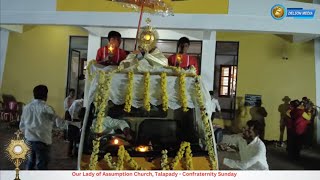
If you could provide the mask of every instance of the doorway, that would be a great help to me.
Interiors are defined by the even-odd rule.
[[[217,41],[216,46],[215,66],[214,81],[214,87],[213,87],[215,98],[217,98],[221,106],[222,118],[231,120],[235,119],[236,111],[236,101],[237,83],[238,61],[239,42],[235,42]],[[216,118],[219,118],[219,116],[216,112]]]
[[[70,36],[69,48],[68,69],[67,85],[66,90],[66,96],[67,96],[70,89],[75,89],[76,99],[82,98],[81,97],[84,92],[85,80],[85,75],[87,60],[88,36]]]

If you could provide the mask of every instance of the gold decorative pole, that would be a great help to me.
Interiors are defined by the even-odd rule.
[[[19,171],[20,169],[19,168],[15,168],[16,174],[16,176],[14,180],[21,180],[19,177]]]

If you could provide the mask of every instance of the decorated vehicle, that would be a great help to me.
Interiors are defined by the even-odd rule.
[[[193,170],[214,170],[218,169],[216,146],[212,125],[210,120],[211,112],[211,99],[208,91],[193,67],[186,69],[166,65],[167,60],[155,46],[157,35],[151,26],[147,26],[140,34],[139,46],[144,53],[141,59],[137,54],[132,53],[118,66],[103,66],[98,64],[93,59],[88,66],[88,80],[86,84],[85,99],[86,113],[83,124],[79,150],[78,165],[79,169],[102,170]]]

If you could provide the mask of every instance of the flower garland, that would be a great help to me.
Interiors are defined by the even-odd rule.
[[[133,91],[134,75],[132,71],[131,71],[129,72],[128,73],[128,86],[127,93],[125,101],[125,106],[124,111],[129,112],[131,112],[132,101]]]
[[[181,67],[171,66],[167,66],[168,68],[174,71],[179,74],[182,72],[182,68]]]
[[[112,79],[112,74],[110,73],[106,73],[102,71],[99,71],[99,79],[98,83],[99,83],[95,98],[95,106],[97,109],[98,114],[97,117],[97,121],[96,125],[95,130],[96,133],[100,133],[102,130],[102,120],[105,116],[105,111],[107,104],[109,94],[110,86]]]
[[[186,145],[185,143],[181,143],[179,150],[177,153],[177,154],[171,163],[171,170],[174,170],[177,165],[182,158],[185,150]]]
[[[191,147],[189,142],[188,145],[186,148],[185,152],[186,162],[187,170],[192,170],[194,169],[193,166],[192,156],[193,158]]]
[[[93,149],[90,159],[89,169],[91,170],[95,170],[97,165],[98,160],[98,156],[100,144],[100,138],[99,138],[95,140],[93,140]]]
[[[161,153],[162,153],[161,164],[161,169],[164,170],[170,170],[170,168],[168,162],[168,156],[167,155],[168,151],[166,150],[162,150]]]
[[[103,94],[104,89],[107,88],[106,81],[106,77],[104,72],[102,71],[98,71],[99,77],[98,83],[98,87],[95,97],[94,105],[97,107],[98,117],[97,115],[97,120],[94,131],[97,132],[95,133],[101,132],[102,128],[101,123],[102,125],[102,119],[104,116],[104,111],[102,111],[102,107],[104,106],[105,108],[103,101],[105,98]],[[100,144],[100,138],[93,140],[93,150],[90,159],[89,169],[94,170],[96,169],[97,162],[98,160],[98,156]]]
[[[162,100],[162,107],[163,111],[167,111],[168,109],[168,100],[167,85],[167,74],[164,72],[162,72],[160,76],[161,76],[161,84]]]
[[[174,66],[167,66],[166,68],[170,69],[177,73],[177,74],[181,74],[183,71],[186,75],[187,76],[196,77],[197,75],[196,70],[194,66],[191,66],[191,72],[185,72],[183,68]]]
[[[171,170],[174,170],[178,163],[182,158],[184,154],[185,154],[187,165],[187,170],[193,170],[192,156],[191,147],[189,142],[183,142],[180,144],[180,148],[176,155],[171,164]]]
[[[104,159],[107,163],[108,167],[112,170],[115,170],[117,166],[112,160],[111,154],[109,153],[107,153],[104,157]]]
[[[129,167],[135,170],[147,170],[139,166],[137,162],[134,160],[132,158],[126,150],[124,150],[124,158],[128,163]],[[124,148],[122,145],[123,149],[124,149]]]
[[[144,106],[145,110],[147,110],[149,112],[151,108],[150,103],[150,94],[149,90],[150,86],[150,73],[148,72],[147,71],[144,75],[144,88],[145,86],[144,93]]]
[[[102,121],[105,116],[105,110],[108,102],[110,86],[112,80],[113,74],[119,71],[119,69],[116,69],[110,72],[98,71],[99,76],[98,83],[98,88],[96,91],[94,104],[97,109],[97,117],[96,124],[94,130],[95,133],[99,133],[102,132]],[[89,167],[91,170],[95,170],[97,165],[99,149],[100,145],[100,138],[95,139],[97,140],[93,140],[93,150],[90,158],[90,162]]]
[[[112,162],[112,156],[111,158],[110,153],[107,153],[104,158],[108,165],[112,170],[123,170],[124,168],[124,162],[127,162],[130,168],[134,169],[135,170],[146,170],[138,165],[138,163],[134,160],[132,158],[129,154],[125,149],[123,145],[120,145],[118,151],[118,156],[117,163]]]
[[[96,60],[91,60],[88,64],[86,70],[87,68],[88,79],[91,81],[93,78],[95,74],[92,74],[91,70],[91,66],[94,64],[97,64]]]
[[[180,73],[179,76],[179,81],[180,95],[180,99],[183,112],[187,112],[188,110],[188,105],[186,93],[186,79],[185,81],[186,74],[184,73]]]
[[[196,97],[197,97],[198,104],[200,108],[201,113],[201,117],[205,128],[205,135],[206,147],[208,148],[208,152],[210,163],[213,170],[217,169],[217,163],[215,158],[215,154],[214,147],[212,139],[212,134],[209,122],[209,118],[206,112],[205,105],[204,106],[203,96],[201,90],[200,82],[200,78],[198,75],[195,80]]]
[[[190,68],[190,69],[193,74],[196,75],[197,75],[197,70],[192,64]]]
[[[124,153],[125,151],[124,146],[120,146],[118,150],[118,158],[116,166],[116,170],[123,170],[124,162]]]

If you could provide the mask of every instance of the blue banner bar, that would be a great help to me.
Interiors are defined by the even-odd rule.
[[[287,8],[287,17],[290,17],[302,19],[310,19],[314,17],[315,13],[315,9],[310,9],[294,8]]]
[[[303,10],[303,8],[287,8],[287,10]]]

